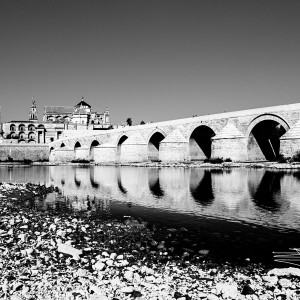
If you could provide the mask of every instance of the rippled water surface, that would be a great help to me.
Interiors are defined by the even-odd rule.
[[[185,227],[189,230],[190,239],[186,240],[186,246],[196,246],[200,249],[210,249],[212,253],[220,256],[249,257],[254,259],[261,258],[268,260],[272,258],[272,251],[277,250],[283,251],[291,247],[300,247],[300,171],[287,172],[250,169],[216,170],[200,169],[166,168],[105,167],[99,166],[90,167],[80,166],[24,166],[10,168],[0,167],[0,180],[16,182],[38,182],[59,187],[60,192],[51,194],[44,199],[36,200],[36,208],[43,210],[75,210],[102,217],[112,216],[117,217],[128,215],[141,218],[154,224],[171,228]]]

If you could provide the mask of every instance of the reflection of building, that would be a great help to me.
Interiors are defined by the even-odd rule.
[[[29,114],[29,121],[13,121],[2,123],[3,143],[10,143],[14,144],[21,143],[49,143],[59,138],[64,130],[101,130],[108,129],[112,126],[109,121],[109,111],[107,108],[104,113],[93,112],[90,105],[82,99],[74,108],[61,106],[46,106],[44,111],[43,122],[38,122],[37,110],[35,100],[33,99]],[[1,115],[1,107],[0,109],[0,117]],[[1,116],[0,118],[0,124],[1,122]]]

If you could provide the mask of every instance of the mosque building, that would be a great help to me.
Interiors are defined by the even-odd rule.
[[[44,108],[43,121],[39,123],[38,118],[36,103],[34,99],[32,99],[32,104],[30,108],[29,117],[29,121],[13,121],[2,123],[0,118],[2,126],[1,135],[2,133],[2,143],[42,143],[42,144],[51,142],[59,138],[64,130],[106,130],[112,128],[109,118],[109,111],[107,108],[103,113],[94,112],[89,104],[85,102],[83,96],[81,100],[75,107],[55,106],[47,106]],[[0,117],[1,115],[1,106],[0,108]]]

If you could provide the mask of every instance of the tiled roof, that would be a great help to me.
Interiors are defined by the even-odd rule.
[[[230,123],[228,123],[217,135],[212,138],[213,139],[224,139],[237,138],[241,138],[245,137],[235,126],[234,124]]]
[[[57,106],[45,106],[44,113],[47,114],[61,114],[59,115],[72,114],[74,110],[74,108],[73,107]]]
[[[84,108],[76,108],[74,112],[74,115],[78,115],[91,114]]]
[[[75,104],[75,109],[77,107],[84,106],[88,106],[90,108],[92,107],[82,99],[76,106]]]

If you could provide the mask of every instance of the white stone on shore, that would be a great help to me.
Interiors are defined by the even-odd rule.
[[[78,260],[81,258],[78,256],[82,255],[82,250],[79,250],[69,245],[65,244],[61,243],[63,244],[58,244],[57,251],[62,253],[67,254],[72,256],[74,260]]]

